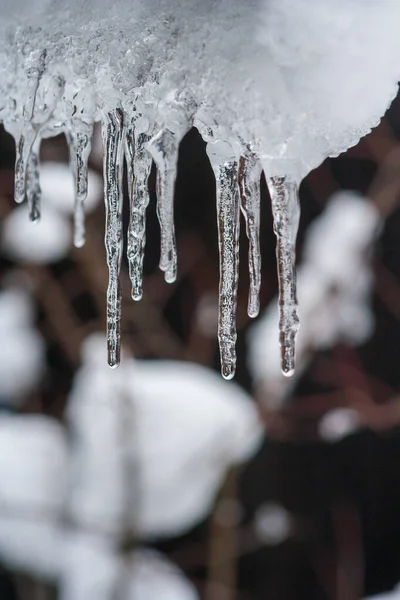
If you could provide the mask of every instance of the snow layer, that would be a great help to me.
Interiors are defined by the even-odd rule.
[[[239,0],[148,0],[145,4],[139,0],[88,0],[84,5],[76,0],[37,0],[31,3],[11,2],[2,7],[3,33],[0,60],[3,92],[0,96],[0,115],[11,130],[20,129],[33,112],[33,123],[45,123],[56,102],[55,121],[76,116],[99,120],[101,111],[134,102],[138,94],[154,108],[157,124],[178,119],[171,109],[182,92],[182,104],[193,106],[191,118],[199,105],[234,138],[234,130],[245,141],[254,145],[265,159],[303,161],[303,169],[314,167],[327,155],[343,151],[378,122],[396,92],[400,69],[397,61],[400,45],[397,33],[400,20],[400,6],[391,0],[253,0],[244,3]]]
[[[282,370],[287,376],[294,372],[295,339],[298,327],[294,248],[299,214],[297,191],[301,178],[329,155],[336,155],[354,144],[377,124],[398,90],[400,42],[400,4],[392,0],[170,0],[67,0],[36,0],[21,11],[21,1],[6,3],[0,28],[0,119],[17,141],[15,192],[17,203],[27,198],[32,221],[40,217],[39,151],[42,138],[65,133],[70,148],[71,164],[75,179],[75,246],[84,244],[84,201],[87,195],[87,164],[94,121],[101,121],[105,151],[104,160],[106,214],[106,243],[109,278],[107,297],[107,322],[108,360],[112,367],[119,366],[121,301],[119,278],[122,248],[122,166],[125,153],[131,209],[128,237],[128,259],[134,300],[142,296],[142,270],[145,239],[145,215],[148,199],[147,181],[153,157],[158,170],[158,212],[161,228],[161,267],[169,284],[177,278],[177,259],[173,217],[173,198],[179,142],[194,123],[209,146],[207,150],[216,178],[221,281],[218,333],[223,376],[229,380],[235,373],[236,307],[240,207],[245,214],[250,245],[249,266],[251,274],[250,317],[258,313],[259,272],[259,173],[263,167],[272,198],[280,288],[280,337]]]

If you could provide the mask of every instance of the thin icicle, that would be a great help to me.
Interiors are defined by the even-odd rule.
[[[36,137],[36,133],[31,125],[27,125],[22,131],[16,144],[15,180],[14,195],[15,201],[18,203],[22,203],[26,197],[26,181],[27,167],[33,143]]]
[[[248,262],[249,268],[250,285],[248,303],[248,314],[251,318],[255,318],[259,313],[260,305],[259,296],[261,284],[261,263],[260,240],[260,180],[262,171],[262,167],[256,155],[248,151],[241,161],[241,166],[239,174],[239,180],[241,203],[241,209],[246,222],[246,231],[249,242]]]
[[[177,273],[177,255],[174,224],[174,190],[177,171],[178,154],[180,141],[174,133],[165,127],[156,135],[152,139],[149,143],[148,148],[157,166],[157,212],[160,224],[161,232],[161,242],[160,269],[165,272],[165,280],[169,283],[176,281]]]
[[[38,134],[33,145],[28,159],[26,171],[26,194],[28,203],[29,217],[32,222],[36,222],[39,221],[41,215],[40,211],[41,193],[39,174],[39,154],[41,138]]]
[[[287,177],[268,177],[267,182],[271,197],[274,223],[274,229],[277,239],[277,246],[276,250],[279,285],[279,304],[280,318],[279,323],[282,373],[286,376],[293,375],[295,367],[295,340],[299,325],[296,285],[295,254],[295,247],[299,221],[300,211],[298,196],[298,188],[296,183]]]
[[[128,175],[128,186],[130,202],[130,219],[128,231],[128,239],[127,254],[129,266],[129,273],[132,285],[132,298],[137,301],[141,299],[143,294],[143,265],[146,236],[146,209],[149,203],[148,180],[151,170],[152,158],[146,147],[151,137],[146,133],[135,132],[132,124],[127,133],[125,144],[125,152]]]
[[[130,201],[132,201],[133,194],[134,178],[134,171],[135,149],[135,126],[133,120],[126,128],[125,141],[124,139],[125,156],[125,160],[127,168],[128,194],[129,192]]]
[[[93,130],[93,125],[82,122],[74,121],[73,125],[66,135],[69,148],[71,169],[74,177],[75,188],[74,221],[74,245],[79,248],[84,245],[86,236],[85,227],[85,214],[84,203],[87,197],[88,185],[88,161],[91,149],[91,142]]]
[[[106,222],[105,241],[109,279],[107,294],[107,335],[108,363],[113,369],[120,364],[120,332],[121,310],[121,288],[119,278],[122,254],[122,203],[123,195],[122,186],[124,133],[123,114],[120,109],[114,109],[104,116],[102,130],[103,140],[105,149],[103,166],[104,170],[104,184],[106,215]]]
[[[218,142],[207,147],[208,154],[215,174],[216,182],[217,216],[219,248],[220,256],[219,314],[218,321],[218,335],[221,359],[221,371],[224,378],[229,379],[234,377],[236,366],[236,350],[235,346],[237,337],[236,326],[237,293],[239,270],[239,243],[240,221],[240,198],[238,180],[238,161],[230,157],[226,160],[222,160],[218,154],[213,152],[213,146],[217,146]]]

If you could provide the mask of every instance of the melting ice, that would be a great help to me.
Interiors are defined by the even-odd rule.
[[[178,265],[174,227],[174,190],[180,141],[194,124],[206,142],[209,159],[215,176],[220,260],[220,292],[218,334],[223,377],[230,379],[235,373],[236,312],[239,258],[238,246],[241,212],[248,237],[248,261],[250,280],[248,315],[258,316],[261,279],[260,232],[260,177],[264,171],[271,199],[277,245],[280,320],[279,333],[283,374],[292,375],[295,365],[295,341],[298,328],[295,267],[295,247],[299,213],[298,188],[302,178],[328,156],[343,152],[376,125],[396,93],[400,70],[398,58],[400,51],[400,5],[389,0],[146,0],[87,0],[6,1],[2,6],[0,30],[0,120],[16,140],[15,201],[27,201],[31,221],[40,219],[39,153],[42,138],[66,134],[75,186],[74,244],[79,247],[85,242],[84,204],[87,193],[87,166],[94,122],[101,122],[104,142],[104,191],[106,210],[105,241],[108,267],[107,312],[108,362],[114,368],[120,361],[121,292],[119,278],[122,253],[122,172],[126,161],[130,207],[127,250],[133,300],[140,300],[143,293],[142,278],[149,174],[153,160],[157,169],[157,209],[161,230],[160,267],[169,283],[176,281]]]

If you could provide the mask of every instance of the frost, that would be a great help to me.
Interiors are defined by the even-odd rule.
[[[179,142],[194,123],[207,143],[210,160],[216,177],[221,270],[219,324],[222,373],[228,379],[235,373],[236,308],[239,214],[243,210],[249,242],[249,267],[250,271],[249,316],[256,316],[259,310],[260,262],[258,234],[259,206],[259,174],[262,166],[270,187],[275,214],[280,288],[280,335],[283,373],[294,372],[297,324],[294,261],[295,234],[298,217],[295,195],[302,178],[325,158],[344,151],[377,124],[396,93],[400,70],[398,65],[400,6],[391,0],[163,0],[91,0],[85,1],[36,0],[30,3],[6,0],[2,7],[0,30],[0,119],[16,141],[15,197],[19,203],[27,199],[32,221],[40,217],[40,189],[37,160],[42,138],[64,133],[67,137],[75,183],[75,246],[83,245],[87,166],[93,123],[102,122],[106,145],[104,167],[107,214],[106,243],[110,276],[107,298],[109,363],[117,367],[119,360],[120,295],[118,277],[121,254],[121,174],[126,156],[131,212],[127,248],[133,299],[142,297],[142,269],[145,240],[145,214],[148,201],[147,181],[153,157],[157,167],[157,202],[161,231],[161,267],[168,283],[177,279],[177,261],[173,214],[173,200]]]

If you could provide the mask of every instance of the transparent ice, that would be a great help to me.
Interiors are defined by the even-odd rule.
[[[123,195],[122,184],[124,133],[123,112],[116,108],[104,116],[102,130],[105,149],[104,154],[104,192],[106,205],[105,243],[109,276],[109,280],[107,292],[107,333],[108,359],[109,365],[113,368],[118,366],[120,361],[120,346],[121,298],[120,271],[122,255],[122,205]]]
[[[219,338],[223,376],[230,379],[235,373],[236,306],[240,212],[244,215],[249,244],[250,289],[247,313],[252,317],[258,315],[260,280],[259,219],[259,188],[262,169],[270,189],[277,243],[282,371],[289,376],[295,367],[295,340],[298,327],[294,254],[299,211],[297,191],[302,178],[328,156],[335,156],[355,143],[376,125],[396,94],[400,70],[400,3],[389,0],[168,0],[33,0],[3,0],[0,9],[0,120],[16,140],[15,201],[27,200],[32,221],[40,218],[39,152],[41,139],[65,133],[69,146],[71,167],[75,181],[75,246],[84,244],[84,203],[87,190],[87,165],[93,123],[102,122],[105,147],[104,171],[106,214],[106,248],[110,278],[107,295],[108,345],[110,366],[119,365],[121,302],[119,275],[122,252],[122,178],[124,155],[126,160],[130,206],[127,252],[133,299],[141,299],[146,207],[149,201],[147,183],[153,159],[157,168],[157,207],[161,229],[161,268],[170,284],[177,278],[177,255],[174,228],[174,190],[180,141],[194,124],[207,143],[207,150],[216,180],[221,275],[220,284]]]
[[[66,136],[69,148],[71,169],[74,177],[75,191],[74,214],[74,245],[81,248],[85,242],[85,217],[84,202],[87,197],[88,189],[88,163],[91,147],[91,140],[93,129],[92,124],[87,124],[83,122],[75,121],[74,126],[66,132]]]

